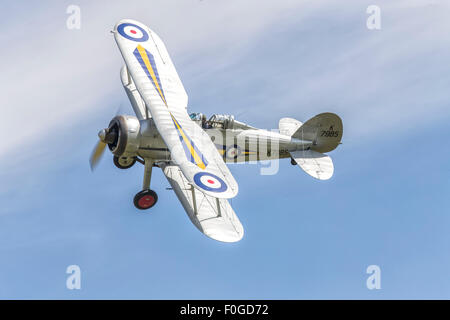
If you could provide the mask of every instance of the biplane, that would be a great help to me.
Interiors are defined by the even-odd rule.
[[[114,164],[121,169],[128,169],[138,162],[144,165],[143,189],[134,196],[134,205],[141,210],[148,210],[156,204],[158,199],[156,192],[150,189],[152,170],[155,166],[161,169],[193,224],[208,237],[223,242],[235,242],[243,239],[244,229],[228,200],[238,195],[238,185],[225,163],[233,163],[290,158],[292,164],[300,166],[310,176],[325,181],[333,175],[334,168],[332,160],[326,153],[335,149],[340,143],[343,131],[342,120],[334,113],[322,113],[303,123],[291,118],[282,118],[279,122],[279,128],[276,132],[256,128],[237,120],[231,115],[213,115],[208,118],[202,113],[187,113],[188,97],[165,46],[157,34],[138,21],[126,19],[117,23],[112,32],[125,63],[120,72],[121,81],[136,115],[116,115],[107,127],[98,133],[99,140],[90,158],[90,166],[95,169],[107,145],[113,156]]]

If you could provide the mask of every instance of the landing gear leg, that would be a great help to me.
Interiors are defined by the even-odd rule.
[[[143,183],[143,190],[135,195],[134,200],[134,204],[138,209],[143,210],[149,209],[155,205],[158,199],[157,195],[155,191],[148,189],[150,188],[150,184],[152,171],[153,163],[152,159],[145,159],[145,167]]]

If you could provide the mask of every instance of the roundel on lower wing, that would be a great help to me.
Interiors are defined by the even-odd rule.
[[[205,172],[200,172],[194,175],[194,180],[195,184],[206,191],[215,192],[222,192],[226,191],[228,187],[227,186],[225,182],[219,177],[213,174]]]
[[[127,39],[138,42],[143,42],[148,40],[149,36],[147,32],[141,27],[137,25],[130,23],[123,23],[118,26],[117,29],[120,35]]]

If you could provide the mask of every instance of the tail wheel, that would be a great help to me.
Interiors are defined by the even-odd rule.
[[[297,163],[292,157],[291,160],[291,165],[295,165],[293,166],[297,165]]]
[[[137,158],[135,157],[122,157],[114,156],[113,159],[113,161],[116,167],[117,167],[120,169],[127,169],[133,166],[136,162]]]
[[[143,210],[149,209],[155,205],[158,199],[157,193],[152,190],[148,189],[140,192],[135,195],[134,200],[134,204],[138,209]]]

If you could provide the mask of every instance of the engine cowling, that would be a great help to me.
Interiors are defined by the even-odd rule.
[[[114,137],[113,141],[109,142],[108,140],[108,146],[110,150],[115,156],[122,157],[132,157],[136,156],[140,143],[140,125],[139,121],[136,117],[132,116],[124,115],[120,115],[113,118],[110,123],[108,129],[108,134]]]

